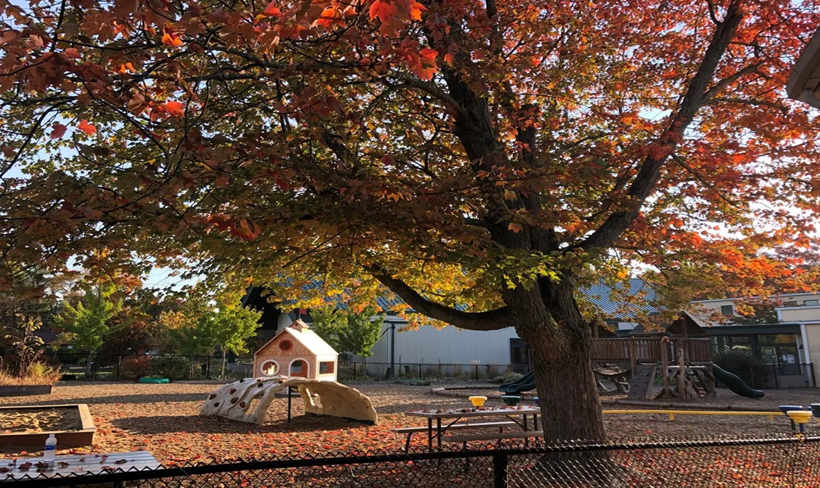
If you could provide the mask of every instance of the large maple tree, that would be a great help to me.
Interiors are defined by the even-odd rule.
[[[817,1],[757,0],[609,0],[587,1],[545,0],[273,0],[34,0],[30,4],[0,0],[0,106],[2,121],[1,215],[3,284],[9,286],[25,271],[57,272],[69,265],[143,271],[151,266],[183,266],[213,277],[239,276],[245,283],[268,284],[275,294],[310,302],[329,295],[363,305],[387,289],[424,316],[465,329],[484,330],[514,327],[530,348],[548,438],[601,438],[604,434],[590,362],[590,327],[580,312],[576,290],[589,280],[626,278],[633,269],[644,270],[672,300],[686,301],[692,288],[763,292],[769,277],[799,288],[820,194],[816,120],[805,106],[786,100],[783,89],[791,64],[819,22]],[[317,278],[322,286],[303,287]]]

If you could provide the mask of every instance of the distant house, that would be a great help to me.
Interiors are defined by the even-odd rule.
[[[314,332],[301,320],[297,320],[281,330],[268,342],[255,352],[253,369],[254,377],[259,377],[283,375],[311,379],[336,380],[338,369],[338,353]]]

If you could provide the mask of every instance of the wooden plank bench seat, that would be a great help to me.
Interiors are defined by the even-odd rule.
[[[501,421],[497,422],[487,422],[469,423],[455,424],[447,427],[447,430],[461,430],[472,429],[495,428],[503,429],[505,427],[510,427],[518,425],[515,421]],[[405,447],[405,452],[409,451],[410,443],[413,433],[428,432],[428,426],[421,426],[419,427],[412,427],[398,428],[390,429],[394,432],[401,434],[407,434],[407,439]],[[442,438],[446,440],[447,436]]]
[[[510,439],[523,439],[543,437],[543,431],[519,431],[521,432],[493,433],[477,434],[469,435],[449,436],[443,437],[443,442],[458,443],[462,443],[466,445],[467,442],[474,441],[483,441],[496,440],[498,441]]]

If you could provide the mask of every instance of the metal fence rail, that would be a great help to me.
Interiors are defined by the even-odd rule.
[[[62,478],[50,478],[40,475],[1,483],[16,488],[69,486],[81,488],[96,486],[130,486],[149,488],[193,486],[210,488],[289,487],[442,487],[515,487],[680,487],[820,487],[820,467],[816,461],[820,452],[820,437],[801,438],[777,436],[766,438],[713,438],[683,441],[647,441],[598,444],[581,442],[530,447],[510,446],[506,448],[368,455],[346,455],[313,458],[260,460],[164,467],[154,470],[73,475]]]

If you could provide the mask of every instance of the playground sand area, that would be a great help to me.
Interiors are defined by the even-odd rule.
[[[293,422],[287,423],[287,398],[277,398],[271,405],[266,423],[261,426],[199,415],[200,406],[207,396],[220,386],[213,384],[179,384],[76,383],[58,385],[51,395],[0,398],[0,405],[56,405],[70,403],[87,403],[98,429],[94,445],[82,449],[60,450],[60,454],[106,453],[139,450],[148,450],[163,463],[170,464],[192,461],[226,460],[238,458],[319,455],[340,452],[397,451],[404,447],[405,437],[393,433],[389,429],[424,424],[423,419],[408,417],[403,412],[416,409],[463,407],[469,404],[466,398],[434,395],[429,386],[415,386],[386,383],[350,384],[370,398],[380,417],[380,425],[372,426],[333,417],[305,417],[300,398],[295,395],[292,408]],[[773,417],[679,415],[671,422],[667,415],[605,415],[607,434],[614,439],[656,438],[690,438],[711,435],[762,435],[789,432],[789,423],[782,414]],[[705,408],[732,403],[758,406],[762,409],[771,409],[781,404],[806,404],[820,402],[820,389],[772,390],[761,400],[746,399],[719,388],[717,397],[687,402]],[[2,457],[39,454],[35,448],[25,454],[18,449],[6,447],[0,451]],[[427,442],[423,435],[415,435],[413,443],[421,448]],[[820,435],[817,423],[813,421],[807,429]],[[502,405],[501,401],[491,400],[486,405]],[[477,388],[471,394],[494,390]]]
[[[78,411],[65,409],[45,409],[18,411],[0,411],[0,434],[23,433],[30,433],[54,431],[62,431],[77,430],[81,428],[81,421]]]

